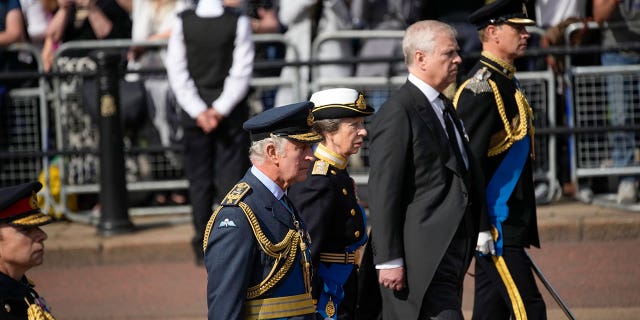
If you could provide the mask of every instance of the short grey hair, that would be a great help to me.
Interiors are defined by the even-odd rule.
[[[266,146],[271,143],[275,145],[277,153],[281,155],[284,154],[285,146],[287,139],[284,137],[279,137],[273,135],[269,137],[258,141],[253,141],[249,149],[249,155],[250,161],[254,164],[261,165],[264,161],[266,156],[264,152]]]
[[[406,29],[402,42],[402,47],[406,65],[410,66],[414,63],[413,59],[415,50],[421,50],[431,54],[435,47],[435,41],[436,35],[443,33],[455,39],[457,33],[455,29],[446,23],[434,20],[423,20],[413,24]]]

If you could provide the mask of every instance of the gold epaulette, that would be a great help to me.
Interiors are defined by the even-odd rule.
[[[228,193],[222,201],[220,206],[216,208],[210,217],[205,228],[203,240],[203,252],[206,252],[208,241],[210,235],[216,218],[221,209],[225,206],[238,206],[241,201],[251,188],[246,182],[240,182],[233,187]]]
[[[329,170],[329,164],[326,162],[321,160],[317,160],[314,164],[313,169],[311,174],[314,175],[327,175],[327,174]]]
[[[478,69],[474,76],[467,81],[466,85],[463,85],[465,88],[471,91],[475,94],[483,93],[492,91],[491,87],[488,80],[491,76],[491,72],[485,67]]]
[[[240,182],[232,188],[221,202],[221,206],[237,206],[238,204],[244,197],[251,188],[246,182]]]

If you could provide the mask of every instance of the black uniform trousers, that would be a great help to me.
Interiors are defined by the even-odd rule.
[[[218,128],[209,134],[205,134],[199,126],[185,126],[184,141],[185,148],[184,153],[184,162],[185,173],[189,182],[189,191],[195,234],[192,241],[193,248],[198,262],[203,260],[203,238],[206,225],[212,213],[213,204],[220,202],[226,194],[244,174],[249,167],[248,151],[250,143],[248,133],[242,129],[242,123],[248,119],[248,109],[245,103],[240,103],[229,116],[223,119]]]
[[[491,256],[476,256],[475,285],[475,293],[473,315],[474,320],[490,319],[493,320],[509,319],[512,312],[510,307],[511,303],[507,290],[492,260]],[[522,247],[504,247],[503,254],[504,260],[522,299],[527,315],[527,319],[532,320],[546,319],[546,308],[545,303],[536,285],[535,279],[532,270],[531,261]]]

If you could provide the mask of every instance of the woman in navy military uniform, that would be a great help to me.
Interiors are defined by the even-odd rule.
[[[50,320],[54,319],[49,310],[43,298],[39,296],[34,289],[34,285],[25,275],[26,271],[43,263],[44,247],[43,243],[47,238],[47,234],[39,227],[52,222],[51,217],[42,213],[38,205],[36,193],[43,187],[38,181],[0,189],[0,319],[7,320],[15,319],[24,320]]]
[[[304,220],[311,236],[311,254],[315,275],[313,284],[318,313],[325,318],[334,319],[353,319],[355,313],[358,281],[357,274],[359,260],[355,251],[366,243],[366,217],[363,210],[358,203],[354,182],[346,170],[349,157],[358,152],[367,133],[364,124],[364,117],[372,114],[375,110],[367,105],[363,95],[355,90],[346,88],[336,88],[316,92],[310,97],[313,103],[314,129],[325,138],[317,147],[314,153],[316,160],[309,171],[307,180],[292,187],[289,192],[289,196]]]

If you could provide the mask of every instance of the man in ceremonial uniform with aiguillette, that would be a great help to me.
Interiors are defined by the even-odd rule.
[[[208,277],[207,296],[209,320],[258,319],[317,319],[311,292],[311,281],[312,271],[309,249],[310,240],[298,213],[286,196],[288,188],[293,184],[305,180],[313,159],[311,144],[321,140],[321,136],[312,130],[312,102],[302,102],[265,111],[245,122],[243,126],[250,134],[252,142],[249,152],[252,166],[245,175],[226,196],[219,207],[214,211],[206,227],[203,246]]]

